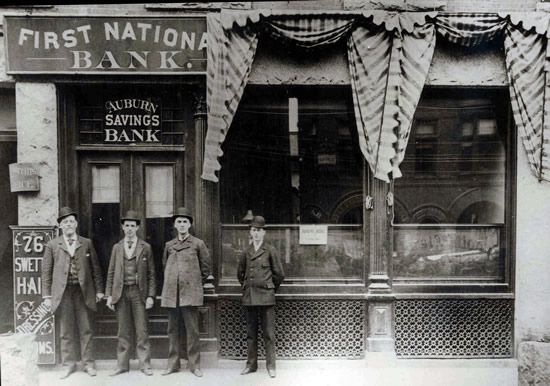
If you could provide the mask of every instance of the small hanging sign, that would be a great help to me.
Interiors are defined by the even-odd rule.
[[[10,185],[11,192],[27,192],[38,191],[40,190],[38,164],[34,163],[14,163],[9,165]]]

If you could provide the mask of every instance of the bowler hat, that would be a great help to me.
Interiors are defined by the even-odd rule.
[[[263,216],[254,216],[249,226],[251,227],[260,228],[264,228],[265,226],[265,220]]]
[[[172,217],[173,222],[174,221],[179,217],[184,217],[189,219],[192,224],[193,222],[193,217],[188,209],[184,207],[180,207],[176,209]]]
[[[64,218],[69,216],[72,215],[77,219],[78,217],[76,212],[69,207],[62,207],[59,211],[57,222],[60,223]]]
[[[126,215],[121,218],[121,224],[123,224],[125,220],[134,221],[138,224],[136,225],[140,225],[141,220],[140,217],[136,211],[132,210],[128,210],[126,213]]]

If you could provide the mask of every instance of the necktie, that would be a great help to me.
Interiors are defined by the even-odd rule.
[[[133,241],[132,240],[128,240],[127,242],[128,244],[128,248],[131,249],[133,244]]]
[[[73,242],[74,244],[74,239],[70,238],[72,239],[68,239],[68,242],[69,246],[72,246]]]

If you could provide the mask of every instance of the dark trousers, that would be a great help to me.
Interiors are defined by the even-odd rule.
[[[131,350],[130,341],[131,328],[135,328],[136,344],[136,350],[140,368],[150,368],[150,362],[151,358],[150,349],[150,344],[148,330],[148,316],[144,303],[137,285],[124,285],[121,297],[116,304],[116,313],[118,325],[118,340],[117,351],[118,369],[129,370],[130,348]]]
[[[200,344],[198,318],[198,307],[194,306],[182,306],[184,307],[168,308],[168,330],[167,332],[169,339],[168,369],[180,369],[180,357],[181,339],[183,335],[182,327],[184,327],[186,333],[187,355],[189,370],[200,369]]]
[[[266,367],[273,370],[276,368],[275,361],[276,356],[275,349],[275,311],[274,306],[245,306],[247,322],[247,366],[254,370],[256,370],[258,366],[257,362],[258,344],[258,317],[261,317],[262,328],[263,330],[264,345],[266,353]]]
[[[70,366],[74,366],[76,362],[76,344],[79,343],[80,354],[82,361],[86,367],[95,367],[92,351],[92,339],[93,335],[92,324],[92,311],[86,306],[80,285],[67,285],[62,297],[61,301],[56,312],[56,316],[59,320],[60,330],[61,357],[63,365]]]

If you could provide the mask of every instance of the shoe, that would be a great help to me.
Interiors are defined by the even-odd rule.
[[[152,376],[153,374],[153,372],[151,368],[142,368],[141,371],[143,373],[147,376]]]
[[[257,370],[247,366],[248,367],[246,367],[242,370],[240,374],[243,375],[245,375],[251,373],[258,371]]]
[[[191,370],[191,373],[198,377],[203,377],[203,374],[201,370],[197,368],[198,369],[195,369]]]
[[[60,379],[64,379],[66,378],[76,371],[76,365],[71,365],[66,368],[63,373],[60,377]]]
[[[87,367],[85,370],[85,372],[87,372],[89,376],[93,377],[97,375],[97,372],[95,368],[91,367]]]
[[[267,370],[269,377],[274,378],[276,377],[276,370],[274,369],[267,369]]]
[[[164,370],[163,370],[161,374],[161,375],[165,376],[179,371],[179,369],[169,368]]]
[[[120,375],[120,374],[128,372],[130,370],[118,368],[112,373],[108,375],[112,377],[115,376]]]

